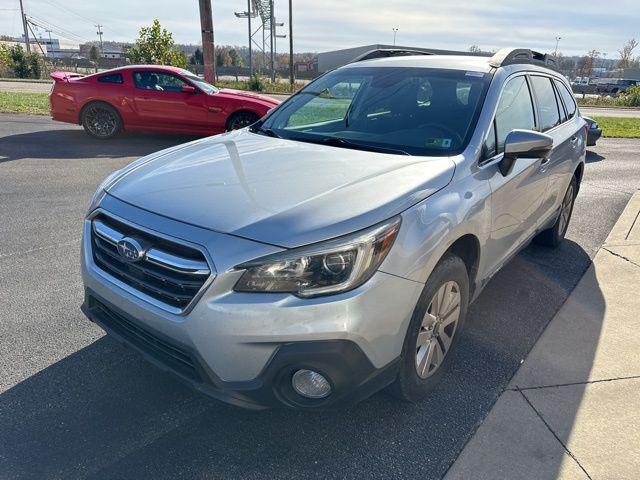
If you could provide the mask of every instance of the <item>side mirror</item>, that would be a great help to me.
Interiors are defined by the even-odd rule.
[[[187,85],[185,85],[181,87],[181,92],[184,93],[189,93],[193,94],[198,92],[197,91],[195,87]]]
[[[499,165],[499,169],[503,176],[507,176],[512,170],[515,161],[519,158],[548,158],[553,146],[553,137],[542,133],[529,130],[516,130],[510,131],[505,140],[504,155]]]

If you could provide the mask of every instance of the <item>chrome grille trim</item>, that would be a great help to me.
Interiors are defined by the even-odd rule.
[[[137,225],[100,209],[87,218],[91,222],[89,231],[91,235],[91,255],[94,265],[101,275],[135,296],[164,310],[178,315],[185,314],[189,311],[215,277],[215,273],[207,253],[203,248]],[[149,247],[140,261],[128,262],[118,254],[117,244],[121,239],[131,237],[142,238]]]
[[[211,273],[207,262],[187,259],[156,248],[150,248],[145,255],[145,260],[149,262],[162,267],[179,273],[183,273],[208,276]],[[125,235],[110,227],[99,219],[92,222],[93,230],[96,235],[111,244],[117,247],[117,243],[125,237]]]

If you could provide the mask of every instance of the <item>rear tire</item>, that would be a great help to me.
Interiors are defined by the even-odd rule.
[[[534,239],[535,243],[553,248],[557,248],[564,239],[571,217],[576,196],[578,189],[577,177],[573,176],[564,196],[557,219],[554,225],[538,234]]]
[[[465,263],[457,256],[448,253],[437,265],[426,283],[415,309],[405,337],[398,376],[393,384],[388,387],[389,392],[400,399],[412,402],[416,402],[426,397],[437,384],[447,369],[451,357],[450,353],[457,343],[467,313],[469,298],[469,280]]]
[[[84,129],[89,135],[95,138],[103,140],[110,139],[118,135],[123,127],[123,123],[119,114],[115,108],[108,104],[103,102],[92,102],[84,107],[81,114],[81,122]]]
[[[238,111],[231,115],[227,121],[226,126],[226,131],[230,131],[247,127],[258,121],[261,118],[256,114],[249,111]]]

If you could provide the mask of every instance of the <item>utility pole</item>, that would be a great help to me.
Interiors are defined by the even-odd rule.
[[[94,26],[97,27],[98,31],[95,33],[99,36],[100,42],[100,47],[101,53],[104,52],[103,45],[103,34],[102,30],[101,30],[103,26],[99,24],[98,24]]]
[[[251,23],[252,12],[251,9],[251,0],[247,0],[247,11],[243,12],[236,12],[234,13],[237,18],[247,18],[248,22],[248,42],[249,56],[248,61],[249,78],[250,80],[253,74],[252,61],[252,49],[253,37]]]
[[[290,79],[291,88],[292,92],[295,81],[294,69],[293,44],[293,31],[292,8],[292,0],[289,0],[289,45],[290,55],[289,59]]]
[[[270,0],[270,31],[271,29],[270,36],[270,60],[271,78],[271,82],[275,82],[275,74],[274,51],[275,29],[274,6],[274,0]]]
[[[558,48],[559,42],[562,38],[563,37],[557,36],[555,37],[556,41],[556,44],[554,54],[555,57],[557,57],[558,52]]]
[[[396,35],[398,31],[398,28],[394,27],[393,29],[392,27],[393,33],[393,44],[395,47],[396,43]]]
[[[23,4],[23,0],[19,0],[20,7],[22,20],[23,24],[24,33],[25,41],[25,45],[27,53],[30,53],[30,41],[29,36],[26,16],[24,12]]]
[[[250,81],[253,75],[252,56],[252,42],[253,44],[252,38],[251,15],[251,0],[247,0],[248,27],[249,53],[249,60],[248,64],[249,70],[249,79]]]
[[[52,39],[51,35],[52,31],[50,30],[45,30],[46,33],[48,33],[49,39],[50,40],[49,47],[53,46],[52,45]]]
[[[202,38],[204,73],[205,82],[206,81],[212,84],[215,82],[215,59],[214,36],[211,0],[199,0],[199,6]]]

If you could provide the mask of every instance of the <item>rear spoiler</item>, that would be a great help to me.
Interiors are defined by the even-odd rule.
[[[73,72],[56,71],[51,73],[50,76],[55,82],[66,82],[70,80],[71,79],[80,78],[84,76],[84,75]]]

